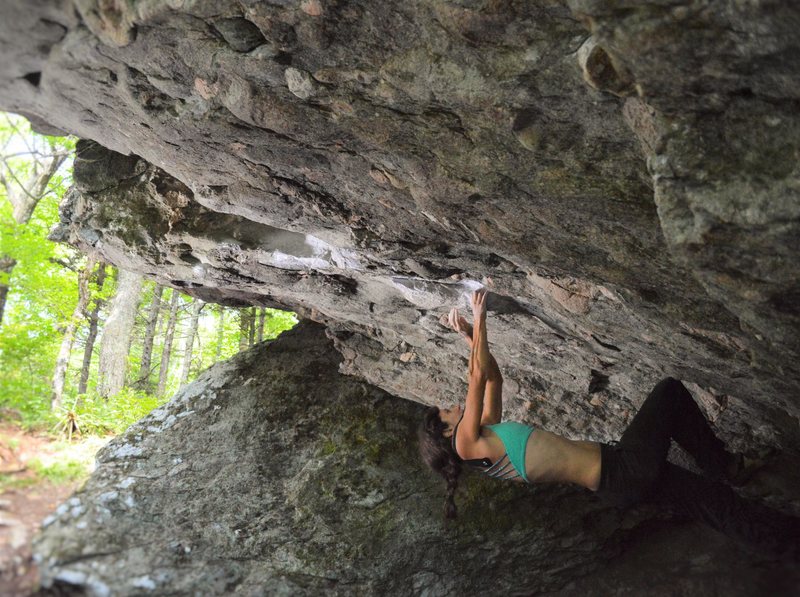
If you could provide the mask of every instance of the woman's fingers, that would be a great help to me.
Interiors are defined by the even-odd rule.
[[[479,289],[474,291],[473,290],[471,302],[473,313],[476,313],[485,311],[486,295],[486,291],[483,287]]]
[[[457,308],[452,308],[448,315],[448,323],[452,329],[460,333],[464,333],[464,326],[465,320],[461,316]]]

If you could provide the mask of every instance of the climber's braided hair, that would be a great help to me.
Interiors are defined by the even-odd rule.
[[[439,408],[431,407],[426,411],[424,419],[419,429],[419,444],[421,456],[428,466],[443,477],[447,483],[447,494],[445,500],[445,519],[455,519],[457,514],[454,497],[462,467],[461,460],[452,448],[451,440],[443,435],[447,425],[441,421]]]

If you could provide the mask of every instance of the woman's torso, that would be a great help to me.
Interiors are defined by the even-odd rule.
[[[528,438],[525,453],[525,468],[529,482],[572,482],[596,491],[600,485],[600,445],[596,442],[572,440],[541,429],[535,429]],[[506,454],[506,447],[500,437],[487,426],[482,426],[480,439],[472,452],[473,458],[488,458],[495,463]]]

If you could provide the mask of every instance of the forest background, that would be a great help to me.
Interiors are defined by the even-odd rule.
[[[46,239],[51,229],[58,221],[58,205],[70,187],[75,138],[49,137],[34,133],[25,119],[0,112],[0,423],[32,432],[45,433],[71,442],[121,433],[212,364],[295,325],[294,313],[262,308],[235,309],[206,303],[91,258],[70,247]],[[37,465],[41,477],[72,479],[87,474],[87,466],[71,464],[57,454],[50,466]],[[4,444],[0,433],[0,490],[14,485],[16,479],[4,464],[15,447]]]

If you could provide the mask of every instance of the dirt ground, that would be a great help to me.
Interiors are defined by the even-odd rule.
[[[31,540],[45,518],[76,489],[79,483],[73,482],[61,485],[55,485],[48,482],[37,482],[31,485],[6,490],[0,494],[0,595],[7,597],[27,597],[37,594],[38,574],[31,558]],[[51,452],[51,440],[45,436],[26,433],[9,424],[0,424],[0,474],[21,482],[34,481],[37,477],[26,465],[31,459]]]

